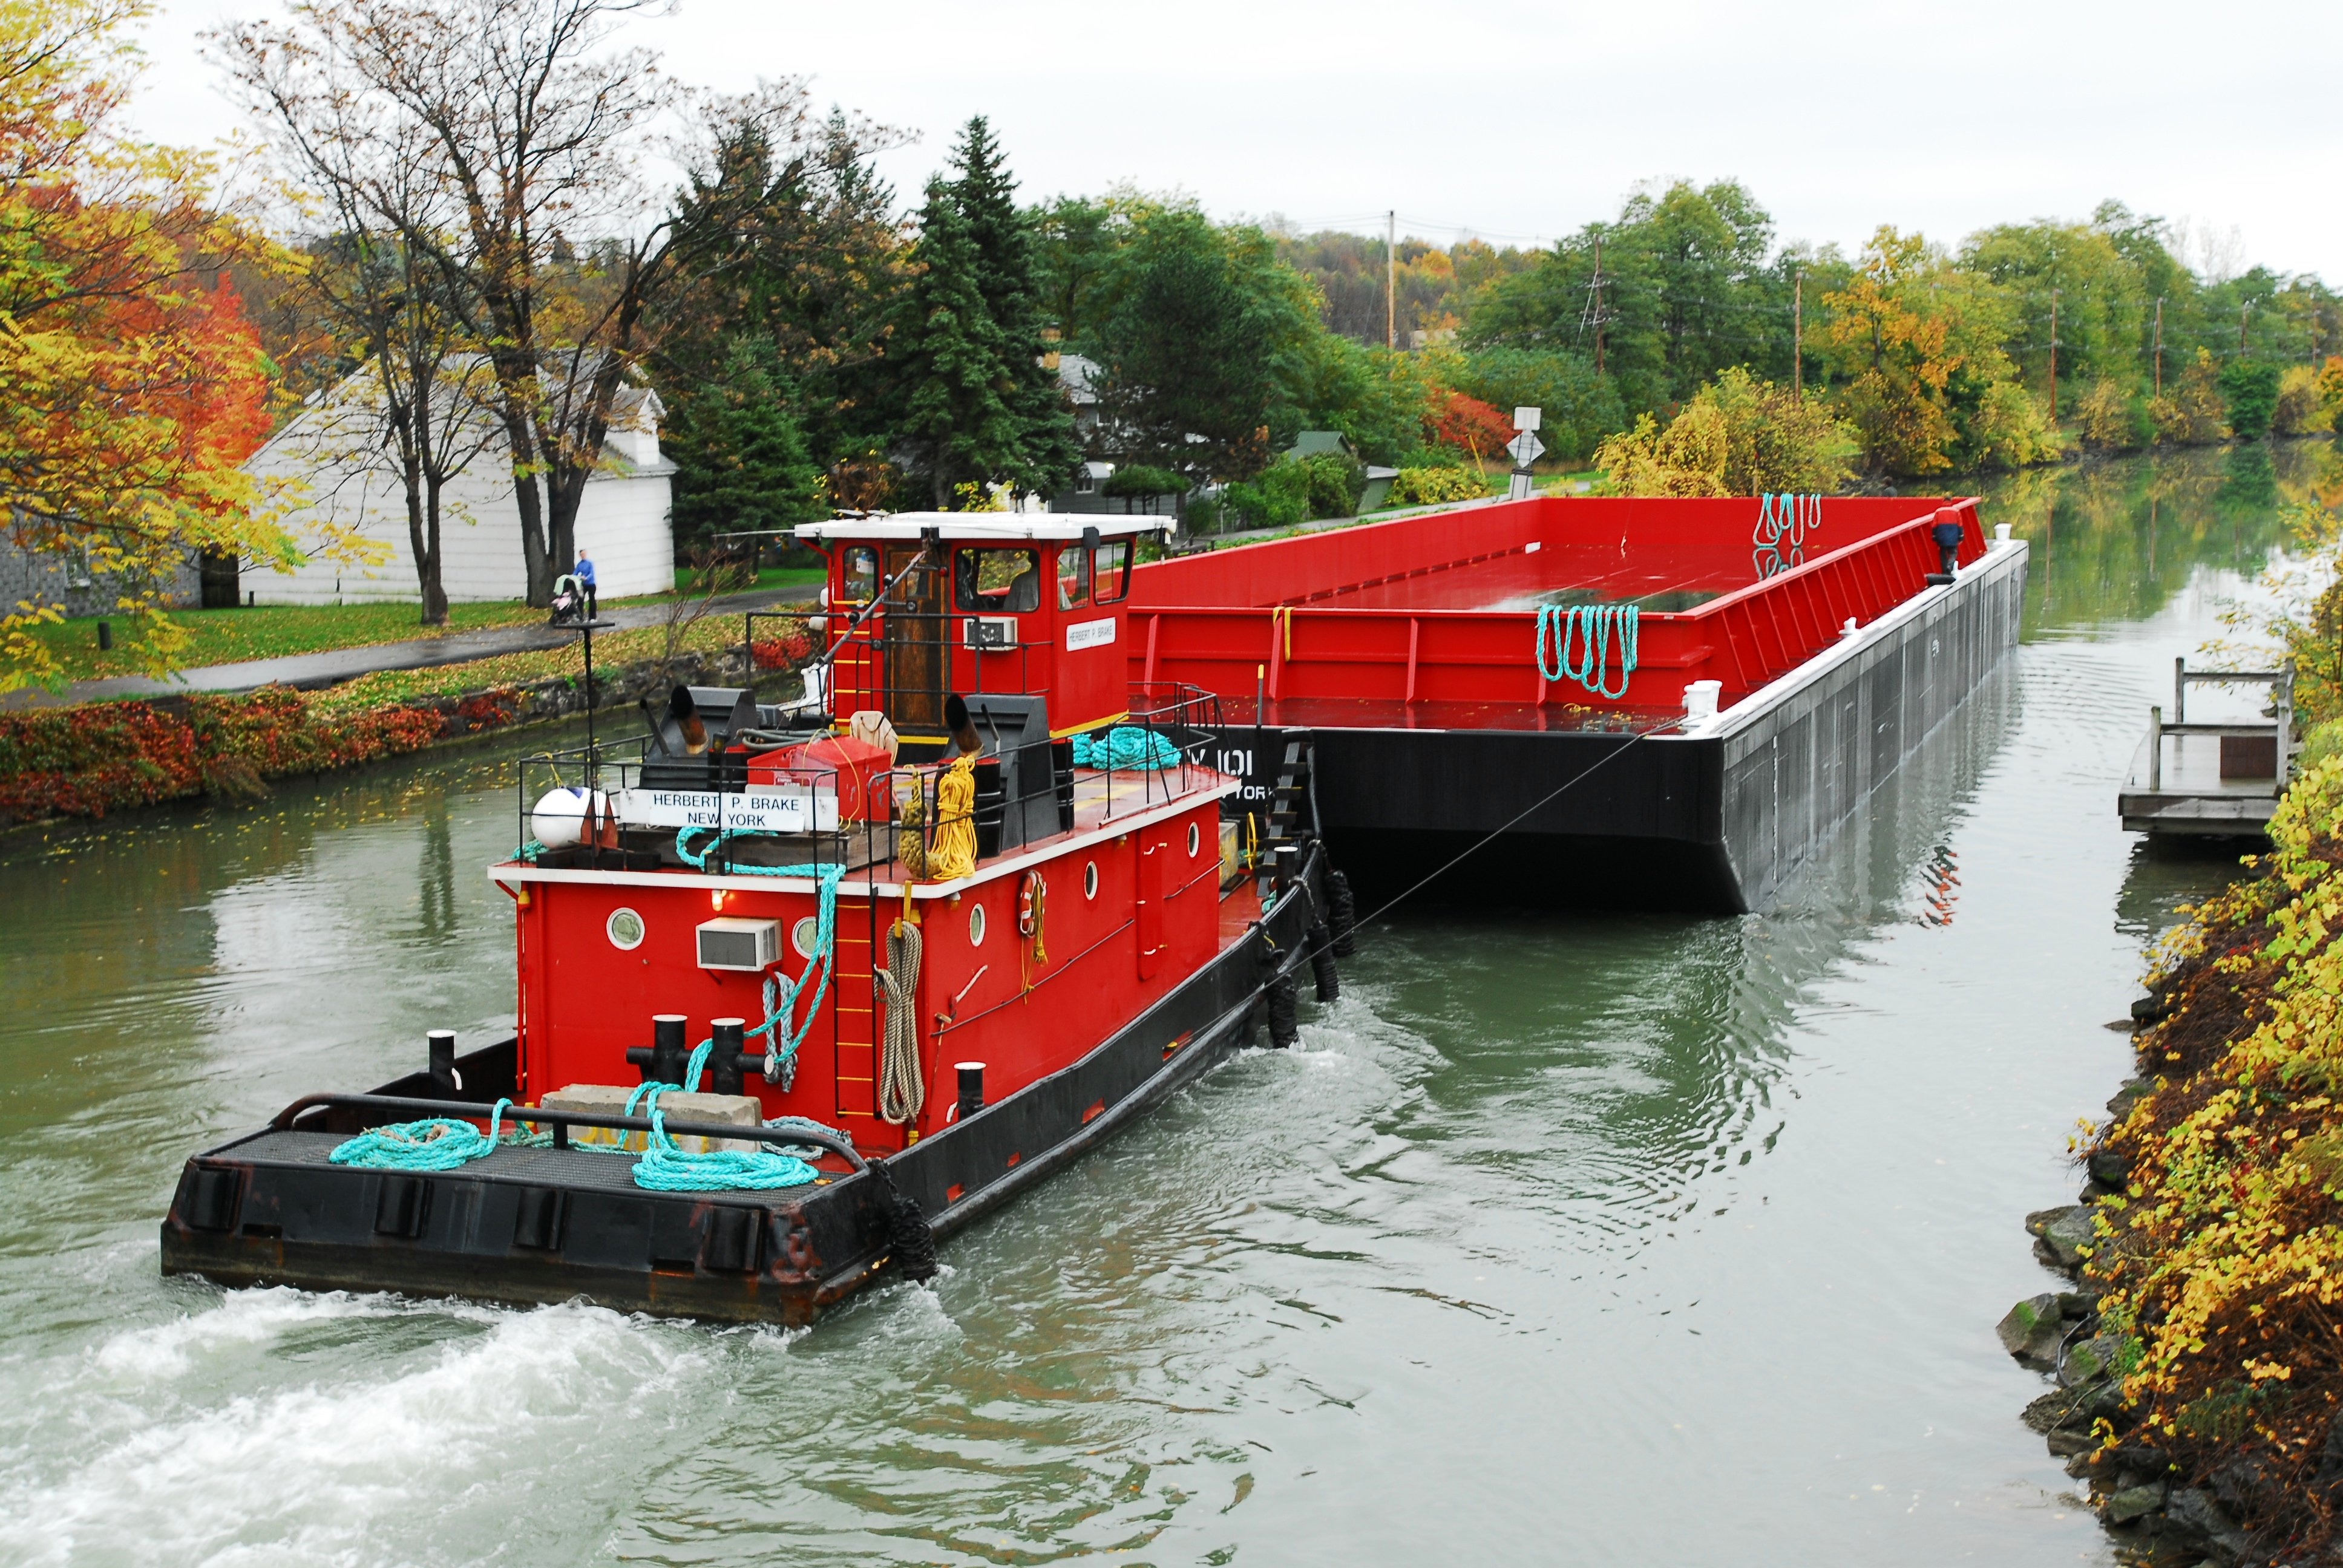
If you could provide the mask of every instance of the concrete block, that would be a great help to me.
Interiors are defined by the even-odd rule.
[[[663,1120],[755,1127],[761,1123],[761,1106],[756,1097],[691,1093],[669,1089],[659,1096],[659,1107]],[[622,1115],[638,1086],[574,1084],[544,1095],[539,1103],[543,1109]],[[641,1132],[624,1133],[615,1129],[574,1128],[572,1142],[618,1146],[639,1152],[647,1146],[648,1135]],[[761,1147],[757,1141],[678,1136],[674,1142],[686,1152],[707,1152],[712,1149],[748,1152]],[[639,1102],[635,1114],[643,1114]]]

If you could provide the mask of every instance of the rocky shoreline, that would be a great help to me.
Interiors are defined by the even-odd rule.
[[[2248,1536],[2209,1489],[2175,1486],[2172,1462],[2145,1436],[2130,1435],[2137,1418],[2124,1396],[2123,1379],[2137,1353],[2136,1342],[2102,1325],[2098,1308],[2105,1290],[2088,1272],[2088,1261],[2105,1241],[2097,1224],[2106,1199],[2120,1194],[2128,1175],[2119,1157],[2104,1149],[2092,1151],[2086,1162],[2088,1178],[2076,1203],[2031,1212],[2024,1221],[2039,1261],[2073,1280],[2074,1289],[2038,1294],[2015,1304],[1996,1327],[2001,1343],[2016,1361],[2048,1376],[2056,1385],[2026,1406],[2022,1418],[2078,1483],[2124,1558],[2162,1568],[2208,1563],[2225,1568],[2248,1561]],[[2119,1124],[2152,1087],[2137,1079],[2126,1081],[2107,1108]]]

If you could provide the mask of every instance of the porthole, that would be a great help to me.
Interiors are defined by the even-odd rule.
[[[1187,828],[1187,853],[1192,859],[1199,855],[1202,841],[1200,826],[1192,821]]]
[[[810,960],[816,957],[819,924],[815,916],[801,917],[792,927],[791,939],[792,946],[800,957]]]
[[[986,912],[982,904],[973,904],[970,909],[968,920],[969,937],[971,947],[980,946],[984,939],[986,929]]]
[[[1099,874],[1097,866],[1094,861],[1086,864],[1083,875],[1083,888],[1086,900],[1095,900],[1099,885]]]
[[[606,933],[613,946],[622,950],[630,950],[640,945],[646,934],[646,928],[641,916],[631,908],[620,907],[612,911],[606,921]]]

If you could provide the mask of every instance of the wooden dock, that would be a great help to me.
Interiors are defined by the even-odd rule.
[[[2183,658],[2175,658],[2174,719],[2167,722],[2162,706],[2151,707],[2148,730],[2134,758],[2117,802],[2123,829],[2157,837],[2263,838],[2288,772],[2293,740],[2292,669],[2271,671],[2188,671]],[[2186,696],[2190,684],[2264,684],[2273,688],[2272,718],[2258,721],[2194,723],[2186,720]]]

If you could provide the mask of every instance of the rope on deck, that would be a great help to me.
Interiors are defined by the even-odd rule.
[[[1823,496],[1767,493],[1761,497],[1761,512],[1753,533],[1753,566],[1761,579],[1787,570],[1803,562],[1805,539],[1810,531],[1819,530]]]
[[[776,1189],[810,1183],[818,1178],[816,1169],[805,1161],[763,1145],[751,1151],[713,1150],[697,1152],[685,1151],[666,1132],[659,1096],[678,1086],[647,1081],[629,1096],[625,1114],[633,1115],[639,1099],[651,1123],[647,1147],[631,1171],[633,1184],[649,1191],[700,1191]],[[695,1051],[686,1079],[696,1083],[710,1046],[705,1043]]]
[[[1157,731],[1139,726],[1116,726],[1098,737],[1080,733],[1073,738],[1073,765],[1105,770],[1154,771],[1180,767],[1182,759],[1179,750]]]
[[[1594,694],[1614,701],[1623,697],[1637,664],[1639,611],[1637,606],[1607,604],[1541,607],[1536,622],[1536,657],[1541,678],[1552,684],[1571,678]],[[1608,684],[1607,668],[1614,637],[1619,648],[1619,673],[1615,690]]]
[[[881,1119],[892,1126],[914,1124],[925,1104],[926,1082],[921,1065],[916,997],[924,942],[919,927],[908,920],[894,921],[888,937],[890,963],[873,970],[885,1000],[883,1040],[879,1078],[879,1108]]]
[[[359,1168],[419,1171],[445,1171],[485,1156],[499,1145],[498,1129],[502,1115],[514,1103],[508,1098],[499,1098],[492,1110],[488,1130],[485,1134],[467,1121],[441,1117],[383,1126],[362,1132],[340,1144],[328,1154],[329,1162]]]

